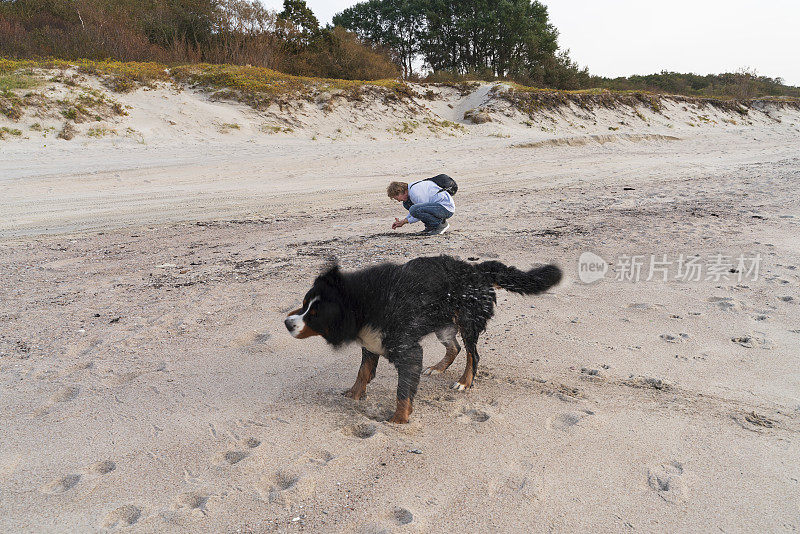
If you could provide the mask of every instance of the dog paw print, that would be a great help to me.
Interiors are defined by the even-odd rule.
[[[88,473],[102,475],[107,474],[115,470],[116,466],[115,462],[108,460],[103,460],[101,461],[95,462],[86,467],[86,472]]]
[[[590,410],[577,410],[579,411],[574,411],[563,413],[553,417],[549,417],[546,421],[546,428],[553,430],[558,430],[564,432],[568,432],[580,425],[584,419],[595,414]]]
[[[461,412],[457,417],[458,420],[462,422],[473,423],[484,423],[490,419],[491,415],[485,411],[480,409],[474,408],[464,408]]]
[[[206,495],[198,492],[184,492],[175,497],[172,502],[172,508],[175,510],[185,509],[186,510],[199,510],[202,512],[205,505],[208,499]]]
[[[689,335],[686,333],[673,334],[669,333],[660,334],[660,338],[665,341],[671,343],[681,343],[689,339]]]
[[[236,450],[230,450],[218,454],[215,458],[215,463],[222,466],[229,465],[234,465],[238,463],[247,457],[248,453],[244,451]]]
[[[414,518],[413,513],[407,509],[400,507],[396,507],[391,511],[390,517],[396,525],[400,526],[407,525],[413,522]]]
[[[80,480],[81,476],[77,474],[71,474],[56,478],[50,482],[43,485],[40,489],[42,493],[54,495],[64,493],[74,487]]]
[[[127,526],[131,526],[137,522],[141,515],[141,509],[133,505],[125,505],[115,509],[107,514],[103,522],[103,527],[107,528],[111,528]]]
[[[342,431],[345,435],[362,439],[366,439],[371,437],[377,433],[377,425],[370,423],[361,423],[359,424],[351,425],[344,428]]]
[[[684,470],[682,465],[678,462],[670,462],[672,463],[663,464],[648,470],[647,483],[651,490],[655,491],[661,498],[667,502],[676,503],[684,500],[687,496],[687,488],[684,479]]]
[[[256,489],[263,499],[271,503],[275,503],[286,508],[290,508],[300,503],[305,502],[313,496],[316,486],[316,481],[314,477],[304,474],[292,468],[287,468],[277,472],[273,475],[262,480],[257,484]]]

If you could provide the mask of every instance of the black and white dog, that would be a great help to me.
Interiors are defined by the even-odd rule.
[[[525,271],[494,261],[472,264],[447,256],[417,258],[402,265],[388,263],[345,274],[335,265],[316,278],[311,289],[305,295],[301,308],[290,313],[284,322],[290,333],[298,339],[319,335],[335,347],[355,341],[362,346],[362,362],[355,383],[344,395],[357,400],[361,398],[368,384],[374,376],[379,356],[385,356],[398,370],[397,408],[390,422],[406,423],[412,411],[412,404],[423,369],[420,339],[433,332],[446,348],[445,357],[437,364],[424,370],[425,374],[440,373],[450,366],[461,349],[456,339],[456,333],[460,333],[467,352],[466,370],[452,388],[462,390],[472,386],[479,360],[477,341],[493,314],[497,287],[525,295],[540,293],[559,283],[563,274],[556,265],[548,265]]]

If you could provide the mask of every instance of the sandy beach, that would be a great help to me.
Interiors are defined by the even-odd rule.
[[[129,114],[103,123],[112,134],[88,137],[86,124],[70,142],[36,132],[0,142],[0,526],[2,532],[573,532],[790,532],[800,529],[800,194],[800,111],[775,104],[741,113],[666,100],[663,109],[560,107],[529,118],[501,99],[503,87],[485,83],[467,92],[436,85],[434,97],[399,106],[366,100],[355,104],[322,93],[315,102],[261,110],[166,86],[113,96]],[[565,281],[544,295],[527,298],[499,291],[496,315],[480,340],[481,366],[472,390],[451,391],[464,363],[463,355],[442,375],[423,378],[409,425],[386,423],[394,408],[396,371],[384,360],[362,401],[342,397],[358,371],[360,348],[331,349],[321,339],[295,340],[281,323],[331,257],[346,270],[446,253],[468,261],[495,259],[521,268],[552,261],[564,269]],[[389,180],[412,181],[444,172],[460,183],[450,232],[432,239],[412,236],[420,227],[390,228],[403,209],[384,193]],[[588,251],[608,263],[603,280],[582,282],[578,259]],[[434,336],[424,340],[425,366],[437,362],[444,352]],[[476,125],[463,114],[477,108],[492,120]]]

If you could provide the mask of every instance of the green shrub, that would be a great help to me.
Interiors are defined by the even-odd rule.
[[[14,129],[6,127],[1,127],[0,130],[0,139],[5,139],[7,134],[8,135],[14,136],[18,137],[22,135],[22,131],[18,129]]]

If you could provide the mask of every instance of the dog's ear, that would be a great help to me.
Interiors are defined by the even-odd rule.
[[[342,277],[340,268],[338,263],[333,263],[328,265],[321,275],[320,274],[319,279],[325,282],[331,286],[336,288],[340,288],[342,284]]]
[[[327,267],[323,272],[322,277],[330,277],[334,278],[341,277],[341,272],[340,268],[338,264],[334,264]]]
[[[339,271],[339,265],[338,258],[333,255],[327,257],[325,265],[322,270],[322,273],[325,274],[332,271]]]
[[[317,279],[320,284],[327,288],[324,293],[326,305],[335,309],[335,313],[331,317],[330,328],[324,337],[330,343],[335,346],[339,346],[347,340],[352,340],[356,334],[356,318],[352,308],[349,304],[349,298],[347,293],[345,280],[338,265],[334,263],[327,268]]]
[[[333,311],[331,317],[330,327],[325,336],[325,339],[334,346],[339,346],[347,340],[353,340],[357,333],[356,316],[346,297],[337,289],[331,292],[331,298],[326,303]]]

